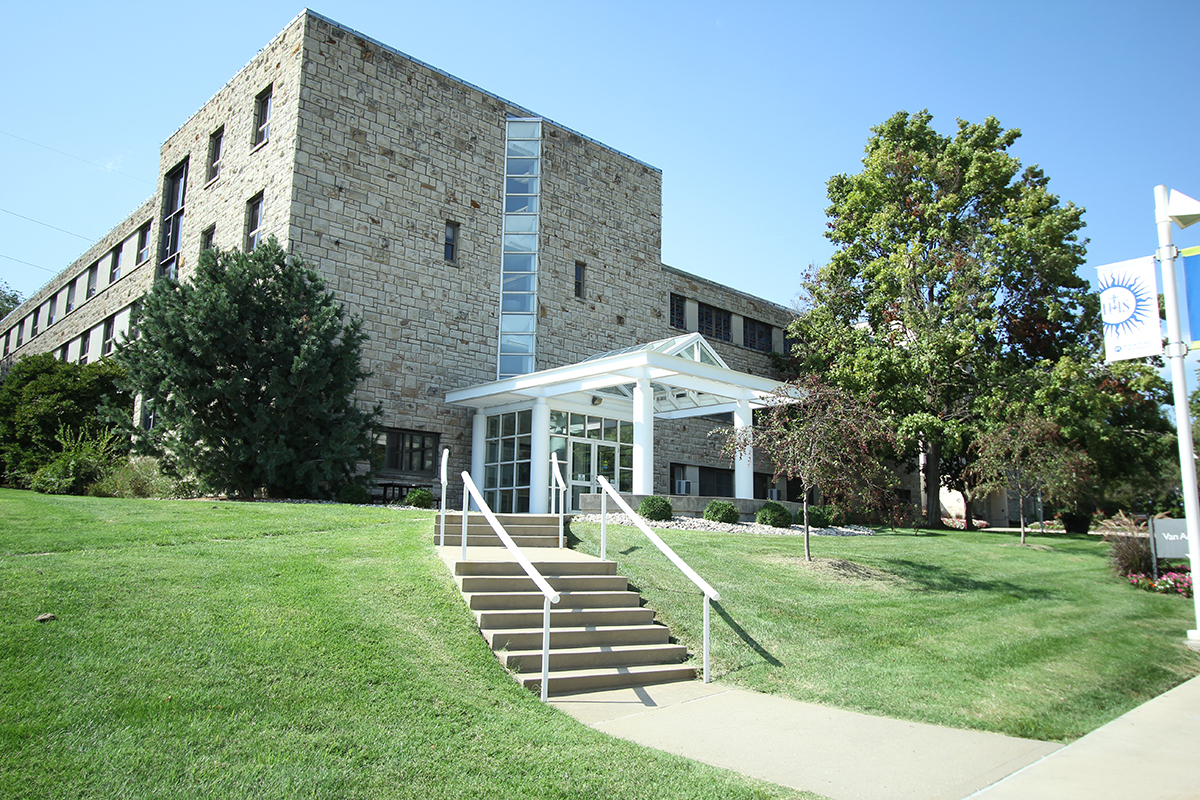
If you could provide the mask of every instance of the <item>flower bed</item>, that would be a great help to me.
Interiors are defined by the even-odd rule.
[[[941,521],[947,528],[958,530],[966,530],[966,519],[958,518],[942,518]],[[986,520],[978,519],[972,519],[975,529],[980,530],[990,527]]]
[[[1146,591],[1170,594],[1177,593],[1189,598],[1193,597],[1193,585],[1191,573],[1187,571],[1172,571],[1162,574],[1156,582],[1151,576],[1141,573],[1134,573],[1127,576],[1131,585]]]

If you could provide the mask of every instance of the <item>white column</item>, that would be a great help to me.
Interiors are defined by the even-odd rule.
[[[734,477],[735,497],[741,499],[754,499],[753,450],[746,450],[737,457],[734,464]],[[744,399],[738,401],[737,406],[733,413],[735,429],[743,429],[752,427],[753,416],[749,401]]]
[[[473,418],[471,464],[471,476],[477,487],[482,491],[484,487],[486,440],[486,432],[487,414],[482,410],[477,410]],[[472,510],[478,510],[476,504],[472,501]]]
[[[643,377],[637,379],[633,389],[633,493],[639,495],[652,495],[654,491],[654,397],[649,378]]]
[[[548,513],[548,488],[550,481],[550,409],[544,397],[535,400],[531,416],[531,460],[530,483],[530,512],[540,514]]]

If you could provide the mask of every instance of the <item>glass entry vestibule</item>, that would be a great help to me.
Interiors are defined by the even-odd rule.
[[[581,362],[447,392],[446,402],[475,408],[472,427],[471,475],[494,511],[545,513],[551,506],[551,457],[556,454],[569,489],[568,506],[578,510],[580,495],[597,490],[598,476],[604,476],[622,493],[640,495],[654,494],[654,419],[677,419],[730,412],[736,429],[751,426],[753,409],[763,406],[781,383],[729,369],[698,332],[694,333],[598,355]],[[733,463],[735,498],[753,498],[752,458],[746,454]]]

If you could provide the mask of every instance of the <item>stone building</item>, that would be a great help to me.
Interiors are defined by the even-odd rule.
[[[766,467],[723,461],[707,431],[720,424],[748,424],[751,409],[772,386],[769,351],[782,349],[789,309],[661,264],[661,171],[307,10],[299,15],[161,146],[157,193],[0,323],[2,358],[46,351],[79,363],[104,357],[129,330],[130,313],[155,279],[170,275],[186,281],[204,247],[251,248],[268,235],[314,267],[370,335],[363,356],[373,375],[359,388],[361,403],[383,405],[380,481],[403,487],[435,483],[438,453],[449,446],[451,474],[468,468],[498,509],[544,508],[548,478],[548,451],[568,462],[573,502],[604,473],[624,491],[766,497],[771,488]],[[649,355],[633,373],[628,354],[621,363],[628,373],[566,383],[561,371],[597,355],[699,333],[676,342],[694,363],[676,379]]]

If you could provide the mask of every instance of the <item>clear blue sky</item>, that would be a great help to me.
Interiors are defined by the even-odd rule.
[[[833,173],[857,171],[869,129],[898,110],[930,109],[937,129],[951,134],[957,117],[976,122],[989,115],[1024,132],[1014,151],[1025,164],[1040,163],[1058,196],[1086,208],[1090,280],[1095,266],[1152,253],[1156,245],[1152,189],[1159,182],[1200,198],[1200,100],[1195,93],[1200,1],[1166,0],[1131,2],[660,2],[407,2],[369,3],[328,0],[314,11],[664,170],[663,262],[790,305],[804,266],[827,260],[825,182]],[[160,144],[302,9],[272,0],[233,3],[215,0],[198,5],[151,3],[19,3],[6,10],[7,35],[0,61],[0,278],[28,296],[153,193]],[[1175,236],[1180,247],[1200,244],[1199,226]]]

